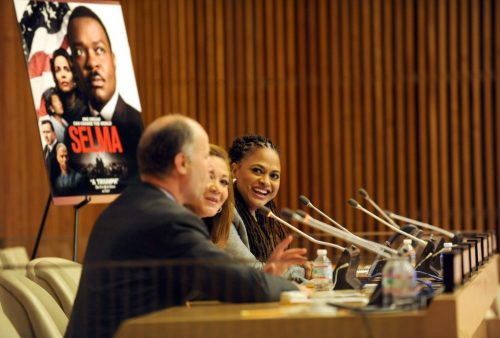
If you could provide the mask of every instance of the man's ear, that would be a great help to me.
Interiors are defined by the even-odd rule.
[[[174,164],[175,168],[179,173],[184,175],[187,174],[187,165],[188,163],[187,158],[185,154],[181,152],[176,155],[174,159]]]

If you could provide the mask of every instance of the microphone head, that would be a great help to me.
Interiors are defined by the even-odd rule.
[[[305,206],[309,206],[307,205],[311,204],[310,200],[306,197],[304,195],[300,195],[299,198],[300,203]]]
[[[307,214],[308,215],[305,211],[301,210],[297,210],[296,213],[297,214],[303,218],[306,218]]]
[[[367,191],[362,188],[361,187],[358,191],[359,194],[365,198],[369,198],[369,193],[368,195]]]
[[[281,216],[286,220],[290,222],[292,220],[295,213],[292,209],[287,208],[283,208],[281,212]]]
[[[348,200],[348,204],[353,207],[356,208],[359,206],[359,203],[355,200],[351,198],[351,199]]]
[[[267,217],[269,217],[273,214],[271,210],[268,208],[264,206],[259,208],[256,210],[264,216]]]

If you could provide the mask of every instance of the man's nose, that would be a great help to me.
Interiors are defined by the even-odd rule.
[[[93,70],[98,67],[98,59],[96,54],[94,51],[90,50],[87,54],[86,65],[87,68],[91,70]]]

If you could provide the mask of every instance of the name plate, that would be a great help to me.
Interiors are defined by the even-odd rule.
[[[462,268],[463,282],[464,282],[469,279],[469,278],[471,274],[471,259],[470,246],[472,246],[468,243],[462,243],[457,245],[457,248],[461,250],[462,252]]]
[[[488,260],[491,254],[489,244],[489,235],[486,233],[482,233],[477,235],[477,237],[481,239],[483,256],[483,264]]]
[[[474,239],[467,239],[467,242],[471,244],[471,271],[473,272],[478,270],[479,269],[480,261],[480,251],[479,253],[480,248],[479,241]]]
[[[450,251],[443,253],[443,274],[444,292],[450,293],[454,291],[455,287],[463,284],[463,254],[462,256],[463,251],[460,249]]]

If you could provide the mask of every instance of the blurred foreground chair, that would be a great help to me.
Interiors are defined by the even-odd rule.
[[[0,249],[0,260],[4,269],[13,269],[24,270],[29,261],[29,257],[25,248],[21,246],[11,247]]]
[[[15,338],[19,338],[21,337],[12,323],[5,313],[2,307],[2,305],[0,302],[0,336],[2,337]]]
[[[57,302],[69,319],[77,291],[82,269],[81,264],[63,258],[51,257],[42,257],[33,260],[28,263],[26,270],[27,277],[45,289]]]
[[[5,317],[9,320],[12,325],[0,326],[0,337],[11,337],[13,327],[20,338],[62,338],[68,323],[67,317],[53,298],[42,288],[31,280],[15,271],[7,270],[0,271],[0,272],[0,302]]]

